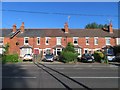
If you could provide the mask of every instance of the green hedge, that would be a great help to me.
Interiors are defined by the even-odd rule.
[[[103,53],[99,51],[95,51],[94,53],[94,57],[95,61],[100,62],[102,62],[100,61],[105,59],[105,57],[104,53]]]
[[[61,59],[64,63],[73,62],[71,61],[76,61],[77,59],[78,54],[77,56],[77,54],[72,52],[66,51],[67,52],[62,52],[61,55]]]
[[[10,62],[18,62],[18,60],[19,62],[18,57],[19,59],[18,54],[12,54],[10,55],[3,55],[2,60],[3,63]]]

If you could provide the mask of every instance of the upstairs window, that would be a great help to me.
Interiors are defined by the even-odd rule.
[[[29,37],[25,37],[24,40],[24,45],[28,45],[29,43]]]
[[[89,45],[89,37],[86,37],[86,45]]]
[[[4,41],[3,37],[0,37],[0,45],[3,45],[3,39]]]
[[[106,45],[110,45],[110,40],[111,38],[110,37],[106,37],[105,39],[106,41]]]
[[[57,45],[61,45],[61,37],[57,37]]]
[[[78,37],[73,37],[73,43],[74,45],[78,45]]]
[[[94,45],[98,45],[98,37],[94,37]]]
[[[37,45],[40,45],[40,37],[37,37]]]
[[[46,37],[45,42],[46,45],[49,45],[49,41],[50,37]]]

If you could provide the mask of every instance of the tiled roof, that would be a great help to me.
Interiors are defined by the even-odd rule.
[[[101,29],[89,29],[91,30],[84,29],[80,29],[82,30],[76,29],[77,30],[73,29],[75,30],[71,29],[70,31],[69,29],[70,33],[71,36],[82,37],[112,37],[117,35],[115,33],[118,33],[116,32],[114,33],[112,34],[106,31],[104,31]]]
[[[12,29],[0,29],[1,32],[0,33],[3,33],[1,34],[0,35],[0,36],[5,37],[10,37],[10,36],[12,33]]]
[[[65,29],[57,29],[53,28],[55,29],[25,29],[25,30],[22,34],[21,32],[16,36],[21,37],[67,37],[65,36],[72,37],[116,37],[120,36],[120,30],[114,30],[114,34],[113,32],[112,34],[101,29],[88,29],[90,30],[84,29],[69,29],[69,33],[65,33],[64,30]],[[10,37],[13,33],[12,34],[12,29],[6,29],[2,30],[2,36],[6,37]]]

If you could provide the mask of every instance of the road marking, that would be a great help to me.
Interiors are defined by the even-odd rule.
[[[76,69],[84,69],[82,68],[73,68]]]
[[[24,77],[20,76],[16,77],[9,77],[5,76],[1,78],[9,78],[7,79],[12,78],[23,78],[26,79],[24,78],[30,79],[34,79],[38,77]]]
[[[21,69],[28,69],[26,68],[18,68]]]
[[[34,65],[19,65],[22,66],[36,66]]]
[[[57,69],[65,69],[63,68],[54,68]]]
[[[111,78],[112,80],[112,78],[116,79],[120,78],[120,77],[70,77],[73,78],[88,78],[97,79],[101,78],[99,79],[106,79],[109,78],[107,79]]]
[[[94,69],[102,69],[100,68],[91,68]]]

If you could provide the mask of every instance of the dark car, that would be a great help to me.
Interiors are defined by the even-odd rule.
[[[42,60],[45,61],[49,61],[53,62],[54,61],[53,57],[54,58],[52,54],[46,54],[44,59]]]
[[[84,62],[94,62],[94,58],[93,55],[89,54],[83,54],[81,58],[81,61]]]
[[[119,62],[120,62],[120,53],[116,55],[114,59],[114,61]]]

